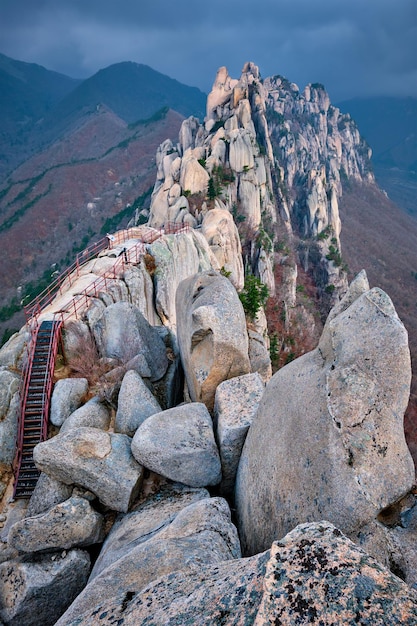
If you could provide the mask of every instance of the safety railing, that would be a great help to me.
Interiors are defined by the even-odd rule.
[[[65,283],[65,290],[74,283],[78,277],[81,266],[96,256],[105,249],[109,247],[109,239],[106,237],[91,245],[82,252],[77,254],[75,261],[58,276],[38,295],[28,304],[23,307],[27,322],[39,315],[42,310],[51,303],[54,297],[59,293],[63,293],[63,287]]]

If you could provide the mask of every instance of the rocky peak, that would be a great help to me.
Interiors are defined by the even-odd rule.
[[[323,301],[325,314],[346,289],[347,283],[341,255],[339,203],[344,184],[351,178],[370,183],[374,182],[369,163],[370,151],[351,119],[331,105],[329,96],[321,83],[308,84],[301,93],[297,85],[278,75],[262,80],[258,67],[250,61],[244,65],[240,79],[231,78],[226,67],[219,68],[207,101],[207,114],[203,125],[193,116],[183,122],[176,146],[170,140],[161,144],[157,156],[158,171],[149,213],[149,225],[158,228],[169,222],[184,223],[200,229],[208,213],[214,209],[228,212],[232,215],[241,239],[244,266],[274,290],[273,265],[277,263],[276,254],[280,245],[278,231],[284,232],[304,269],[312,274]],[[224,237],[226,248],[234,230],[227,226],[228,235]],[[234,275],[235,286],[243,285],[243,276]],[[277,261],[289,264],[288,257]]]

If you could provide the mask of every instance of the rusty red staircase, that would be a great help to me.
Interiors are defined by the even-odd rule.
[[[18,431],[17,454],[15,461],[15,471],[14,498],[29,498],[33,492],[40,473],[33,462],[33,449],[40,442],[46,440],[50,400],[53,382],[54,366],[59,343],[62,323],[61,321],[52,320],[42,322],[32,340],[21,393],[21,411]]]

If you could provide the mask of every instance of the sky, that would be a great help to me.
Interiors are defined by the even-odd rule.
[[[185,84],[198,87],[206,93],[210,91],[218,68],[225,65],[233,78],[239,78],[244,62],[251,61],[258,65],[262,78],[280,73],[303,89],[306,84],[316,81],[324,84],[333,102],[359,97],[380,96],[417,96],[417,0],[207,0],[22,0],[0,0],[0,52],[17,60],[36,63],[75,78],[87,78],[102,68],[123,61],[142,63]]]

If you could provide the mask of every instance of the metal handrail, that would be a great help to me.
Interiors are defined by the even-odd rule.
[[[109,239],[106,237],[91,245],[82,252],[77,254],[75,261],[58,276],[39,294],[29,303],[23,307],[27,321],[36,316],[47,306],[61,289],[64,283],[69,280],[69,287],[79,275],[79,270],[82,265],[92,259],[100,252],[109,247]]]

